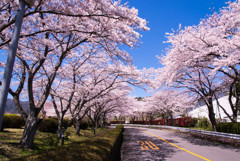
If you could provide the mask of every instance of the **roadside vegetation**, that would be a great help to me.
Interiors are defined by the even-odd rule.
[[[211,124],[208,119],[209,118],[203,117],[199,118],[193,118],[192,121],[192,127],[190,128],[194,129],[201,130],[211,131],[213,130]]]
[[[96,135],[94,136],[93,132],[90,128],[80,131],[80,136],[76,136],[74,127],[70,127],[66,132],[66,136],[64,142],[64,146],[62,146],[56,134],[52,133],[42,132],[38,131],[35,138],[34,145],[33,149],[24,149],[20,148],[19,140],[21,140],[23,129],[10,128],[6,128],[4,132],[0,132],[0,160],[61,160],[105,160],[110,158],[110,154],[113,153],[113,148],[115,144],[119,146],[121,139],[121,134],[123,129],[119,128],[113,129],[100,128],[96,129]]]
[[[229,133],[236,134],[240,134],[240,123],[238,122],[235,123],[231,122],[220,122],[216,124],[216,131],[218,132]],[[193,118],[192,121],[192,127],[189,128],[191,128],[199,130],[213,131],[210,121],[205,117],[201,117],[203,118]]]

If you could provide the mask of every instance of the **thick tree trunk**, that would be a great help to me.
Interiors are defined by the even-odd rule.
[[[216,132],[216,122],[215,115],[212,102],[212,99],[210,99],[209,101],[208,99],[208,104],[209,102],[208,106],[209,118],[214,132],[215,130]]]
[[[232,122],[235,123],[237,122],[237,115],[238,117],[237,112],[239,111],[234,111],[233,113]]]
[[[25,124],[25,126],[22,139],[21,140],[21,147],[26,148],[32,148],[33,146],[34,139],[37,129],[38,125],[38,121],[37,116],[34,112],[30,112],[30,113]]]

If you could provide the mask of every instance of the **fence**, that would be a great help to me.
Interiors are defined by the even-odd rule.
[[[225,138],[240,140],[240,135],[238,134],[234,134],[218,132],[211,131],[199,130],[186,128],[170,126],[154,125],[147,125],[131,124],[122,124],[125,126],[130,126],[141,127],[145,127],[150,128],[148,127],[155,128],[159,128],[172,129],[176,130],[181,131],[192,133],[196,133],[202,135],[207,135],[211,136],[220,137],[224,139]]]

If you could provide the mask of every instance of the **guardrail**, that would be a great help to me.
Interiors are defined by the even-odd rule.
[[[219,132],[210,131],[200,130],[186,128],[180,127],[171,126],[155,125],[148,125],[132,124],[123,124],[121,125],[128,126],[132,126],[143,127],[160,128],[172,129],[180,131],[188,132],[192,133],[196,133],[202,135],[207,135],[211,136],[220,137],[224,139],[225,138],[240,140],[240,135],[238,134],[234,134]],[[116,125],[115,123],[114,125]]]

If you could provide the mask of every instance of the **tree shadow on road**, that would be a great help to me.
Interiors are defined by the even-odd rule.
[[[122,146],[122,161],[166,161],[166,159],[171,157],[174,153],[178,152],[179,150],[172,146],[162,141],[157,138],[149,136],[146,135],[146,133],[140,130],[136,129],[130,129],[126,128],[124,134],[125,134],[123,140],[124,142]]]
[[[193,135],[185,133],[176,132],[171,135],[174,135],[180,137],[185,140],[186,140],[192,144],[198,145],[201,146],[205,146],[220,147],[222,149],[231,149],[237,151],[235,152],[240,152],[240,147],[235,146],[228,144],[227,144],[223,142],[215,141],[220,139],[221,138],[216,139],[216,137],[213,141],[211,138],[200,136],[202,135]]]

